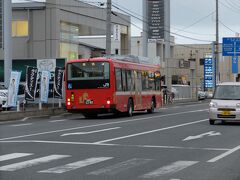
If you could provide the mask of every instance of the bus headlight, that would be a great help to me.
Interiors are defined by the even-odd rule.
[[[110,100],[107,100],[107,101],[108,106],[111,102]]]

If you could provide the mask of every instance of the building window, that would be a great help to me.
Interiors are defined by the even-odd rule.
[[[65,58],[67,58],[69,60],[77,59],[78,57],[78,45],[76,44],[65,43],[61,42],[60,45],[60,57]]]
[[[20,20],[16,21],[12,21],[12,37],[24,37],[29,35],[28,28],[28,21],[24,20]]]

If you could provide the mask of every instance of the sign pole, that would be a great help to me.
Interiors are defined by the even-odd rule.
[[[234,82],[236,82],[236,78],[238,71],[238,57],[236,51],[236,42],[234,42],[234,56],[232,58],[232,71],[234,78]]]

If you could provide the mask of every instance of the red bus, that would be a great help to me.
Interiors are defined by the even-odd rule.
[[[70,112],[80,112],[87,118],[97,117],[98,114],[111,112],[114,113],[125,112],[128,116],[132,116],[133,111],[138,111],[147,110],[148,114],[154,112],[154,109],[162,107],[162,98],[160,78],[160,66],[140,63],[138,58],[118,57],[107,57],[109,58],[103,57],[68,61],[66,65],[66,109]]]

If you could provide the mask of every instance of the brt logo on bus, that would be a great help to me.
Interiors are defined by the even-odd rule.
[[[79,97],[79,103],[82,104],[88,99],[88,93],[83,93],[83,95]]]

